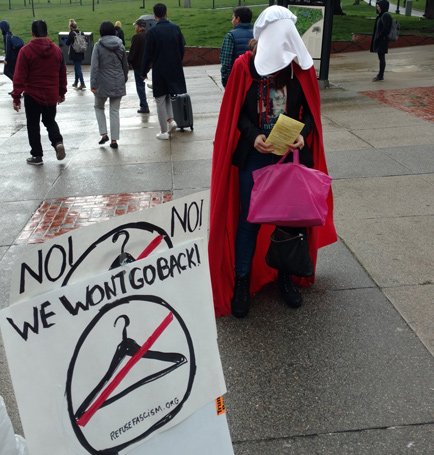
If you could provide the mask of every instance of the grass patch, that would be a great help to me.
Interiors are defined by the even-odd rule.
[[[82,4],[76,0],[35,0],[35,18],[47,20],[50,38],[57,43],[59,31],[67,31],[69,18],[74,18],[82,31],[93,32],[95,41],[99,39],[99,26],[103,20],[120,20],[123,24],[127,49],[134,33],[132,24],[136,18],[143,14],[150,14],[155,1],[143,1],[104,0],[95,1],[93,11],[92,0],[81,0]],[[167,0],[169,19],[181,26],[188,46],[220,47],[224,36],[231,28],[231,21],[232,8],[239,3],[235,0],[191,0],[192,8],[183,8],[184,0]],[[353,5],[354,0],[342,0],[342,6],[346,16],[334,16],[332,40],[337,41],[350,41],[353,33],[372,33],[375,16],[375,8],[360,0],[360,5]],[[2,18],[10,23],[13,33],[20,36],[27,42],[31,36],[30,29],[33,18],[31,5],[28,0],[10,0],[13,9],[9,10],[9,0],[0,0],[0,11],[2,11]],[[434,21],[394,14],[401,24],[401,34],[411,34],[421,36],[434,36]],[[294,7],[290,8],[299,18],[297,26],[302,34],[316,18],[311,14],[318,14]],[[258,6],[252,6],[254,20],[269,3]],[[414,0],[414,7],[423,10],[423,0]],[[0,48],[4,45],[0,39]]]

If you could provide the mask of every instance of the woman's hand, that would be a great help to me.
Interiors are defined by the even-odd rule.
[[[91,88],[91,92],[95,94],[97,90],[97,88],[93,87]]]
[[[261,153],[268,154],[273,152],[274,151],[273,146],[271,143],[265,143],[266,139],[266,135],[262,134],[256,137],[254,144],[254,148]]]
[[[305,144],[304,141],[304,137],[300,134],[297,138],[295,142],[288,147],[290,151],[291,150],[297,149],[301,150],[304,146]]]

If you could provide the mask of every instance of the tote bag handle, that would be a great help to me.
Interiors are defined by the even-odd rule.
[[[287,157],[290,153],[293,153],[293,164],[299,164],[299,150],[297,149],[291,150],[289,149],[281,158],[276,164],[282,164]]]

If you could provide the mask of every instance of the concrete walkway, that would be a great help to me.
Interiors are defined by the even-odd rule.
[[[224,318],[217,321],[221,354],[228,390],[226,402],[231,433],[236,455],[325,454],[434,454],[434,127],[434,46],[392,49],[388,55],[385,82],[370,82],[378,67],[377,55],[366,52],[332,55],[329,77],[331,87],[322,91],[323,127],[329,170],[334,179],[335,219],[340,241],[320,251],[317,284],[305,293],[305,306],[293,312],[281,305],[277,289],[271,284],[254,298],[252,312],[246,320]],[[17,240],[40,203],[57,198],[171,190],[175,198],[209,187],[213,137],[222,93],[218,66],[186,67],[187,85],[192,98],[195,117],[194,131],[178,132],[169,143],[154,139],[158,130],[155,104],[150,102],[151,116],[136,114],[138,105],[132,73],[121,108],[121,137],[118,150],[97,146],[98,136],[91,92],[69,90],[66,102],[59,106],[58,120],[65,139],[67,158],[57,163],[44,132],[45,164],[38,169],[25,164],[28,153],[24,113],[14,113],[8,93],[12,86],[6,78],[0,77],[0,110],[2,121],[0,133],[0,218],[2,225],[0,236],[0,308],[8,305],[9,284],[12,265],[26,245]],[[16,432],[22,431],[4,355],[0,350],[0,395],[4,395]]]

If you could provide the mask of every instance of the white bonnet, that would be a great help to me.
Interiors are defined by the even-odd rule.
[[[295,26],[297,18],[289,9],[277,5],[273,5],[265,9],[259,16],[255,22],[253,31],[254,37],[258,42],[254,64],[258,74],[262,76],[272,74],[288,66],[293,59],[297,62],[302,69],[308,69],[313,65],[313,61]]]

